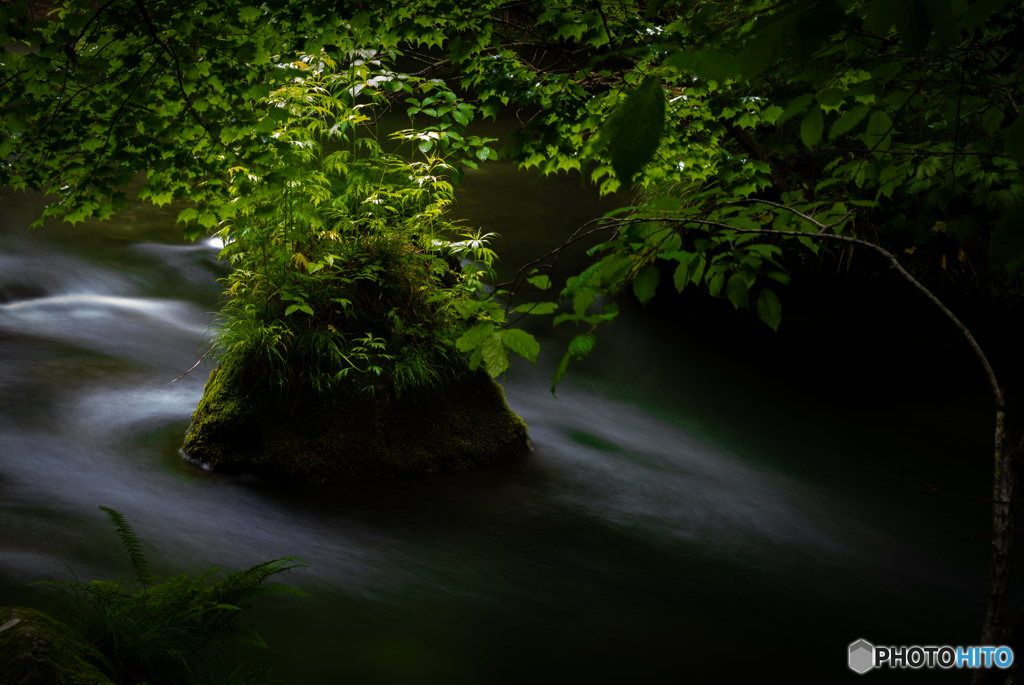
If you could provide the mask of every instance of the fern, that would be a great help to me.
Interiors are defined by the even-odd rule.
[[[39,581],[70,594],[71,619],[82,635],[104,655],[114,679],[125,683],[148,681],[152,685],[170,685],[180,683],[219,685],[263,684],[272,682],[269,670],[254,670],[241,666],[229,671],[223,653],[239,643],[266,648],[267,643],[252,626],[237,624],[238,615],[249,609],[254,598],[271,594],[308,595],[296,589],[282,585],[263,585],[275,574],[306,566],[301,559],[290,557],[264,562],[247,569],[228,574],[222,581],[209,584],[209,576],[223,569],[211,568],[195,576],[183,574],[159,578],[151,575],[141,542],[123,515],[108,507],[100,507],[114,525],[125,546],[135,574],[135,580],[81,582],[70,568],[67,582]]]
[[[128,553],[137,580],[144,586],[152,577],[149,573],[148,561],[143,553],[140,541],[122,514],[110,508],[100,505],[100,509],[105,512],[108,518],[114,525]]]

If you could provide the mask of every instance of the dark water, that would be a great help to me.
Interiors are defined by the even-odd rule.
[[[987,405],[974,391],[892,392],[889,382],[868,402],[839,364],[812,379],[738,348],[715,331],[627,312],[552,398],[547,387],[553,360],[515,366],[504,384],[509,403],[529,424],[535,454],[496,468],[403,481],[314,489],[274,486],[199,471],[183,463],[177,449],[210,367],[169,383],[195,362],[218,299],[216,248],[181,241],[170,209],[134,208],[110,223],[26,229],[41,209],[41,198],[0,191],[0,602],[53,606],[54,598],[25,583],[58,575],[65,560],[83,578],[111,578],[130,569],[97,504],[121,510],[146,542],[158,572],[242,567],[290,554],[311,564],[285,579],[315,598],[267,598],[252,617],[273,648],[265,657],[289,683],[686,682],[736,682],[763,675],[830,682],[857,677],[846,668],[846,645],[861,637],[878,644],[973,644],[980,628],[986,579],[985,507],[931,493],[922,481],[983,498],[989,477]],[[573,178],[543,179],[495,163],[469,176],[458,210],[470,226],[498,232],[506,271],[606,209]],[[967,673],[871,673],[873,679],[966,679]],[[566,335],[537,330],[553,350]],[[880,370],[882,379],[898,379],[899,368]]]

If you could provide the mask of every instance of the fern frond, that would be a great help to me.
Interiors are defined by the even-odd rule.
[[[240,641],[249,645],[266,648],[266,641],[250,626],[237,624],[240,614],[251,607],[247,600],[266,594],[307,595],[286,586],[260,587],[266,579],[285,570],[306,565],[292,563],[301,560],[291,557],[265,562],[229,575],[223,580],[208,587],[209,577],[221,569],[209,569],[194,577],[186,573],[159,577],[151,574],[139,540],[122,514],[106,507],[100,507],[116,528],[129,554],[137,580],[122,575],[117,582],[100,581],[81,582],[68,565],[62,580],[36,582],[61,590],[70,596],[73,623],[88,642],[99,650],[113,682],[138,682],[144,673],[153,685],[229,685],[270,685],[273,681],[268,670],[247,668],[230,671],[223,662],[225,651]]]
[[[269,648],[269,646],[259,633],[252,626],[247,625],[243,626],[239,626],[236,631],[237,636],[243,643],[260,648]]]
[[[145,585],[152,577],[149,572],[148,562],[142,549],[141,542],[122,514],[110,508],[100,505],[100,509],[105,512],[108,518],[114,525],[128,553],[132,567],[139,582]]]
[[[310,597],[312,596],[296,588],[282,584],[276,584],[258,588],[251,596],[254,597],[278,594],[284,594],[301,597]]]

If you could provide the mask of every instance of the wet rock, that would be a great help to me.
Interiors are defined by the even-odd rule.
[[[355,395],[288,397],[274,391],[256,391],[238,374],[219,368],[212,373],[188,431],[182,452],[185,457],[204,468],[288,482],[323,483],[406,476],[467,468],[506,460],[529,451],[527,427],[520,417],[509,409],[500,386],[482,371],[466,374],[440,388],[424,389],[397,399]]]
[[[114,685],[101,669],[106,660],[99,652],[87,644],[73,629],[37,610],[17,607],[0,607],[0,685]]]

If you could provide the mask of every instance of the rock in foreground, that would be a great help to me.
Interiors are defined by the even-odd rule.
[[[187,458],[207,468],[230,473],[246,473],[284,482],[325,483],[405,476],[467,468],[494,463],[520,455],[529,450],[527,426],[508,406],[501,387],[482,371],[465,374],[461,379],[447,383],[443,389],[425,389],[397,400],[360,396],[286,398],[274,391],[256,391],[237,373],[219,367],[212,373],[188,430],[182,452]]]
[[[41,612],[32,609],[5,607],[0,609],[0,685],[56,685],[64,683],[82,685],[114,685],[98,666],[105,661],[100,653],[86,643],[69,627]]]

